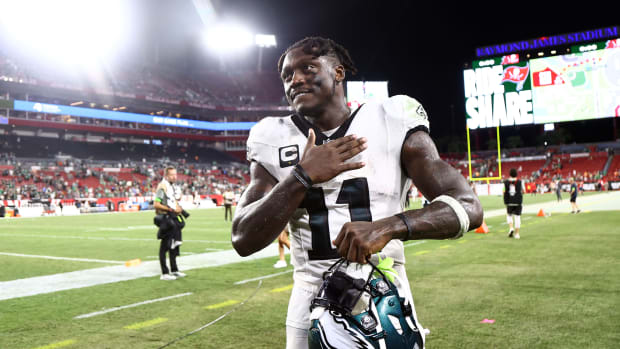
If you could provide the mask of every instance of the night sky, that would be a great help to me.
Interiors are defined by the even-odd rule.
[[[405,94],[418,99],[424,106],[430,118],[432,138],[464,137],[465,119],[463,88],[463,66],[474,58],[475,48],[536,38],[618,25],[617,7],[608,7],[592,2],[554,2],[558,5],[547,5],[544,1],[510,2],[495,1],[489,5],[477,1],[457,6],[447,2],[334,0],[326,1],[269,0],[211,0],[219,19],[233,18],[245,23],[256,33],[276,34],[278,47],[264,50],[263,70],[276,72],[277,57],[292,43],[307,36],[322,36],[334,39],[349,50],[359,70],[358,76],[347,77],[356,80],[388,80],[390,95]],[[132,28],[126,33],[132,44],[125,48],[117,48],[117,54],[137,62],[154,63],[180,69],[190,74],[195,70],[214,68],[219,60],[206,50],[203,38],[205,27],[191,0],[136,0],[127,3],[132,7]],[[568,125],[567,130],[578,135],[591,135],[587,137],[573,137],[573,141],[609,140],[613,138],[609,119],[598,123]],[[255,51],[227,58],[228,70],[256,69],[257,55]],[[534,134],[526,143],[533,143],[540,126],[505,132],[520,134]],[[11,49],[4,45],[0,51]]]
[[[329,37],[340,43],[349,50],[359,70],[356,80],[389,80],[390,95],[405,94],[418,99],[425,107],[430,117],[432,134],[436,138],[464,135],[465,118],[462,73],[463,65],[473,59],[476,47],[517,41],[616,25],[618,21],[611,8],[591,8],[580,5],[577,9],[565,2],[555,6],[545,6],[543,2],[511,2],[486,6],[473,2],[457,7],[441,2],[430,4],[414,1],[276,1],[227,0],[213,2],[220,17],[244,18],[257,30],[277,35],[279,47],[265,57],[267,69],[275,69],[275,63],[269,67],[267,59],[275,60],[286,47],[303,37],[315,35]],[[524,130],[534,133],[538,130]]]

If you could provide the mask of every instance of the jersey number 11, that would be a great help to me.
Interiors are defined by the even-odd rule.
[[[312,250],[308,251],[310,260],[318,260],[340,258],[337,250],[332,248],[329,229],[328,214],[323,189],[319,187],[313,187],[307,191],[306,196],[300,207],[307,209],[309,216],[309,223],[312,234]],[[354,178],[343,181],[336,203],[339,204],[348,204],[351,221],[372,221],[368,185],[366,178]]]

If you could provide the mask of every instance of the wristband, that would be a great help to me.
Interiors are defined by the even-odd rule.
[[[310,189],[312,187],[313,183],[311,179],[307,174],[301,165],[297,164],[293,169],[293,173],[296,178],[303,184],[306,189]]]
[[[405,239],[401,239],[401,241],[413,240],[411,239],[413,238],[412,235],[413,233],[411,225],[409,223],[403,213],[398,213],[400,214],[396,214],[395,216],[401,219],[405,225],[407,229],[407,235]]]

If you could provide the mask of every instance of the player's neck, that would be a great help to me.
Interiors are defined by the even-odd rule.
[[[349,117],[351,113],[351,111],[345,102],[331,105],[326,108],[321,112],[314,115],[304,115],[310,122],[323,131],[331,130],[336,128],[343,124]]]

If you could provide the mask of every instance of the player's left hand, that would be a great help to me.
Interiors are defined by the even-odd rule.
[[[362,264],[366,264],[366,257],[371,255],[376,252],[380,251],[393,238],[379,227],[376,223],[363,221],[357,221],[344,224],[336,239],[333,242],[341,256],[352,262],[356,262]]]

